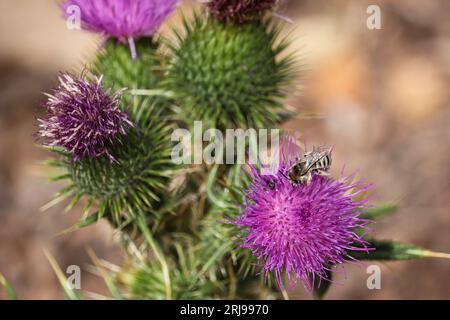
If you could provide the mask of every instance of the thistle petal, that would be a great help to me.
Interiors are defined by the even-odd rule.
[[[244,233],[240,243],[240,247],[249,249],[262,265],[263,273],[273,272],[279,285],[283,286],[282,276],[284,272],[293,283],[298,280],[310,291],[315,282],[310,279],[329,280],[330,266],[354,260],[348,255],[348,251],[355,250],[356,246],[361,250],[369,250],[366,242],[353,230],[364,227],[370,222],[359,217],[369,206],[368,199],[356,200],[355,195],[367,188],[357,181],[350,181],[344,178],[337,180],[315,174],[310,184],[293,185],[287,176],[298,155],[298,148],[289,146],[294,143],[289,140],[281,145],[281,153],[280,169],[277,174],[269,177],[261,174],[251,166],[252,182],[246,193],[247,200],[243,212],[233,223],[241,228]],[[271,184],[267,183],[270,178]]]
[[[74,79],[70,74],[62,74],[59,78],[60,85],[55,89],[53,94],[46,96],[50,97],[45,104],[47,111],[47,117],[43,119],[38,119],[40,129],[38,133],[40,137],[45,139],[45,145],[63,147],[72,154],[74,160],[78,161],[86,157],[95,158],[105,154],[112,162],[115,158],[108,152],[108,145],[117,140],[126,133],[126,128],[133,126],[126,113],[119,109],[122,92],[110,93],[102,88],[102,78],[94,76],[92,82],[85,77]]]
[[[90,0],[68,0],[61,5],[65,16],[67,16],[66,9],[70,6],[78,6],[80,9],[80,16],[83,28],[90,31],[100,33],[107,36],[116,38],[124,42],[131,38],[136,38],[144,36],[151,36],[158,30],[160,26],[175,9],[179,0],[98,0],[94,1]]]

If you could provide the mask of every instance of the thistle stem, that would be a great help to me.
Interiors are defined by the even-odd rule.
[[[132,37],[128,37],[128,42],[130,49],[132,60],[135,61],[137,60],[137,52],[135,42],[133,38]]]

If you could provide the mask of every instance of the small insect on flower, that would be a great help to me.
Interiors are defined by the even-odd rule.
[[[111,94],[110,90],[105,91],[102,86],[102,77],[93,76],[91,80],[84,76],[77,79],[66,73],[59,77],[59,86],[55,89],[53,94],[45,94],[49,97],[44,105],[47,110],[47,117],[43,119],[38,119],[40,129],[38,135],[45,140],[45,145],[63,147],[72,154],[75,161],[88,157],[93,158],[106,155],[111,161],[115,160],[108,150],[109,145],[118,141],[120,136],[126,135],[126,129],[133,126],[126,113],[119,109],[122,91]]]
[[[333,148],[319,147],[314,147],[312,151],[306,153],[299,159],[296,162],[288,171],[288,176],[290,180],[294,185],[303,184],[309,185],[311,183],[313,175],[329,176],[328,172],[331,166],[332,160],[331,153]]]
[[[245,192],[246,198],[242,214],[232,221],[242,232],[239,244],[240,248],[249,249],[262,266],[263,274],[273,273],[280,287],[283,287],[283,273],[292,282],[300,281],[307,289],[312,289],[314,285],[320,286],[320,280],[329,280],[329,273],[335,271],[333,266],[347,262],[358,262],[351,255],[350,251],[368,251],[368,244],[356,230],[364,230],[369,221],[359,217],[369,206],[369,198],[363,196],[372,187],[354,179],[354,175],[344,176],[343,172],[338,179],[311,173],[310,184],[293,185],[286,177],[289,171],[298,161],[299,149],[290,137],[281,144],[280,152],[279,171],[271,176],[264,175],[254,165],[250,165],[251,184]],[[321,153],[317,150],[303,156],[308,160],[327,157],[328,152]],[[314,172],[328,167],[325,163],[321,166],[314,166],[306,172]]]

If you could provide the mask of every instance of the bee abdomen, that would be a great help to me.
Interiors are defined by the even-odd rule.
[[[330,155],[326,154],[328,155],[323,156],[314,166],[313,170],[327,170],[330,168],[331,164],[331,159]]]

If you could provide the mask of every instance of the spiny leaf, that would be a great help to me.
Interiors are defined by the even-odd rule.
[[[88,248],[88,254],[91,259],[93,262],[96,268],[99,272],[105,283],[113,299],[120,300],[122,299],[122,295],[120,293],[111,276],[104,269],[100,261],[93,250],[90,248]]]
[[[359,251],[353,251],[349,254],[354,258],[361,260],[408,260],[424,258],[439,258],[450,259],[450,254],[444,253],[435,252],[410,244],[391,241],[387,241],[369,240],[371,246],[376,249],[367,253]]]
[[[89,226],[93,224],[98,221],[99,217],[98,214],[95,213],[93,214],[81,219],[79,222],[63,231],[57,234],[60,235],[64,235]]]
[[[172,299],[172,292],[170,274],[167,262],[164,255],[159,246],[155,241],[152,235],[145,222],[142,218],[138,218],[138,224],[148,244],[149,244],[153,251],[162,268],[163,276],[165,287],[166,295],[166,299]]]
[[[17,296],[14,289],[13,288],[2,274],[0,272],[0,284],[4,289],[9,300],[17,300]]]
[[[44,253],[46,257],[54,271],[57,277],[60,284],[64,291],[66,297],[71,300],[78,300],[81,298],[76,290],[72,288],[60,267],[59,266],[55,259],[48,251],[44,250]]]
[[[361,214],[360,218],[371,220],[375,220],[394,213],[398,210],[399,206],[398,204],[394,203],[388,203],[384,204],[378,205],[376,207],[367,209],[363,214]]]
[[[202,275],[198,275],[198,271],[201,266],[194,247],[192,238],[187,235],[180,235],[174,238],[173,247],[166,251],[165,262],[167,264],[170,277],[170,288],[171,292],[170,297],[173,299],[208,299],[220,297],[218,293],[223,293],[225,289],[222,279],[218,279],[215,275],[210,273]],[[147,261],[141,261],[128,268],[125,267],[118,275],[118,279],[129,289],[132,299],[167,299],[167,282],[165,281],[164,268],[158,258]],[[149,239],[151,243],[156,244],[154,240]]]
[[[314,298],[319,300],[323,299],[326,294],[331,286],[331,282],[333,274],[330,270],[326,270],[326,276],[328,280],[320,279],[317,276],[315,279],[315,283],[313,283],[314,288],[313,291]]]

